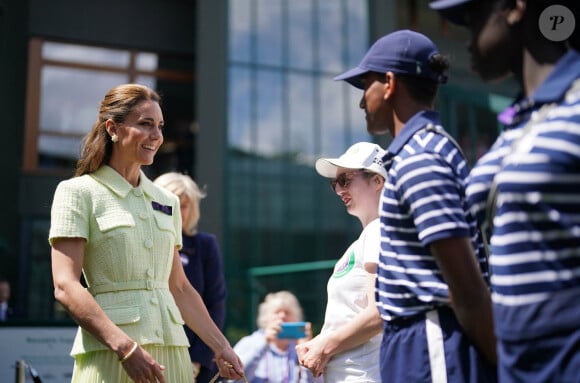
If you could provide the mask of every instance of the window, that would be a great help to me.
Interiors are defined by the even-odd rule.
[[[38,172],[52,170],[72,170],[79,157],[82,139],[91,128],[97,116],[99,102],[107,91],[118,84],[132,82],[144,84],[158,91],[163,97],[164,117],[166,121],[165,142],[161,148],[152,171],[156,173],[170,169],[191,172],[193,168],[194,113],[193,108],[193,58],[164,55],[157,53],[74,44],[32,38],[29,45],[30,64],[29,68],[26,125],[23,167],[25,172]]]
[[[329,189],[328,182],[315,172],[314,163],[317,157],[338,155],[355,142],[374,140],[367,133],[363,113],[359,107],[360,91],[342,82],[333,81],[334,76],[356,65],[367,50],[369,21],[367,2],[356,0],[229,0],[228,104],[228,137],[225,223],[228,240],[224,251],[229,259],[226,265],[231,303],[227,312],[233,323],[240,324],[246,319],[248,310],[254,313],[255,307],[247,307],[248,288],[259,288],[259,294],[281,287],[264,280],[262,285],[247,286],[245,272],[252,267],[323,260],[341,254],[360,229],[360,222],[346,213],[341,202]],[[318,283],[299,295],[301,302],[310,304],[303,307],[308,317],[321,323],[319,293],[325,289],[326,279],[310,275]],[[295,291],[301,286],[303,275],[294,275],[285,280],[285,288]]]
[[[275,0],[230,0],[229,109],[233,118],[229,119],[229,146],[236,150],[263,156],[298,155],[304,160],[312,161],[320,155],[332,155],[340,153],[353,142],[371,139],[367,133],[358,104],[360,91],[332,80],[334,76],[358,64],[368,46],[368,11],[364,2],[348,0],[295,1]]]

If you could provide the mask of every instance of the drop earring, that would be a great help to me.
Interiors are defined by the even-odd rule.
[[[111,141],[114,143],[118,142],[119,139],[117,135],[115,134],[114,133],[111,137]]]

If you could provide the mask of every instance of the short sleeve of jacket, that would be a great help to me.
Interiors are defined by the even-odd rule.
[[[51,221],[49,235],[49,243],[52,245],[57,238],[83,238],[87,239],[89,234],[89,225],[88,221],[89,213],[89,199],[84,197],[81,189],[73,179],[59,183],[54,194],[51,210]]]

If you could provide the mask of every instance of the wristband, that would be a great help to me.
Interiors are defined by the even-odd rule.
[[[122,363],[129,359],[132,356],[139,346],[137,342],[134,342],[134,343],[131,349],[121,358],[119,358],[119,362]]]

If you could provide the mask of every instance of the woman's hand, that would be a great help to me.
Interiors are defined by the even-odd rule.
[[[331,356],[324,352],[324,348],[326,342],[323,336],[319,335],[309,341],[298,344],[296,347],[298,358],[301,365],[311,370],[314,377],[320,376],[324,371],[331,357]]]
[[[282,314],[272,314],[264,329],[264,333],[265,337],[267,343],[271,343],[278,340],[278,334],[282,330],[281,325],[284,322]]]
[[[231,347],[227,346],[219,355],[216,352],[216,364],[219,370],[220,376],[228,379],[241,380],[244,376],[244,370],[242,362],[238,356]]]
[[[121,362],[125,370],[131,379],[137,383],[166,383],[163,373],[165,366],[160,365],[149,353],[139,346],[136,349],[125,361]]]

